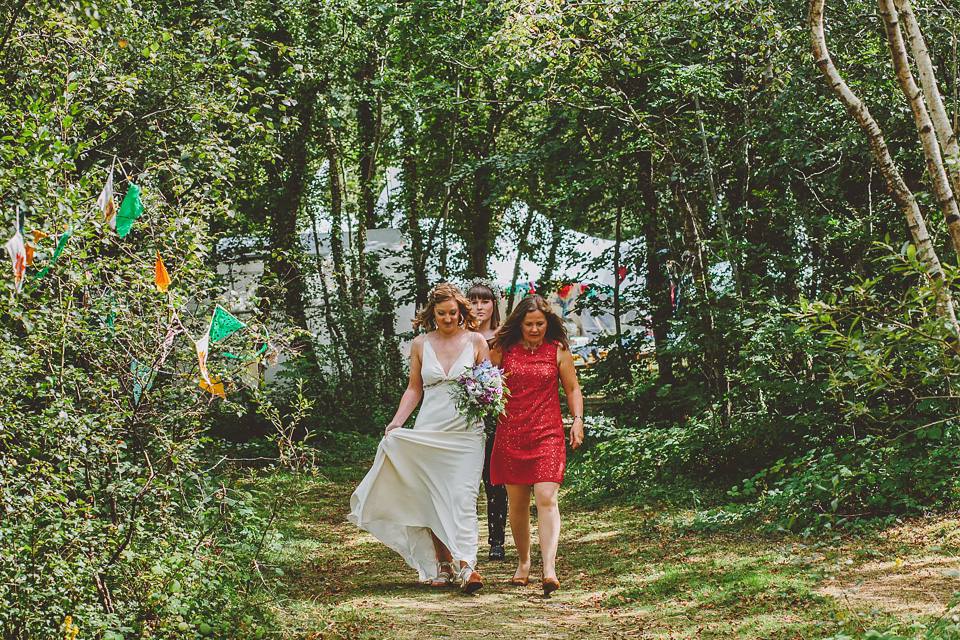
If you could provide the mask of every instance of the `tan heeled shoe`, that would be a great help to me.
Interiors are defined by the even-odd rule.
[[[542,581],[542,585],[543,593],[544,597],[550,597],[550,594],[560,588],[559,581],[555,578],[544,578]]]
[[[458,576],[460,583],[460,592],[466,594],[471,594],[482,588],[483,584],[481,575],[469,565],[462,567]]]

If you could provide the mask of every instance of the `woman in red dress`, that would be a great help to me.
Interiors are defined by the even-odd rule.
[[[509,519],[520,562],[511,583],[520,586],[528,585],[531,566],[529,505],[532,490],[537,509],[538,527],[543,565],[542,586],[544,595],[548,596],[559,587],[555,567],[561,522],[558,506],[558,491],[564,476],[566,460],[566,445],[560,405],[558,381],[562,383],[573,420],[568,441],[573,449],[583,442],[583,401],[565,329],[560,319],[542,297],[534,294],[522,299],[495,337],[491,347],[491,360],[506,371],[510,393],[505,412],[498,422],[490,469],[491,482],[506,485],[509,505]]]

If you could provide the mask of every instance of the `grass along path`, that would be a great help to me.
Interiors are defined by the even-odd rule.
[[[284,570],[282,595],[273,608],[283,630],[278,637],[294,639],[351,638],[826,638],[841,632],[852,638],[865,637],[866,629],[894,629],[908,637],[924,637],[920,625],[942,615],[960,581],[944,572],[955,571],[960,530],[954,517],[914,523],[865,539],[830,539],[810,544],[791,537],[756,535],[747,530],[734,533],[684,533],[668,523],[665,514],[628,507],[583,509],[561,494],[563,527],[558,565],[561,589],[548,599],[541,597],[537,559],[529,588],[508,585],[517,559],[508,536],[506,561],[479,563],[486,585],[474,596],[461,596],[456,589],[432,589],[416,582],[416,575],[397,554],[345,520],[350,495],[366,469],[342,467],[331,476],[276,480],[277,490],[297,494],[296,504],[284,512],[282,549],[268,561]]]

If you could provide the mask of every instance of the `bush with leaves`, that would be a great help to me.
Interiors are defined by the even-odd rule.
[[[195,339],[205,332],[215,294],[207,258],[209,221],[230,209],[226,188],[236,166],[234,142],[263,129],[244,114],[245,82],[236,69],[252,62],[242,39],[228,32],[240,26],[212,7],[178,8],[119,0],[106,2],[13,3],[4,23],[0,102],[0,197],[7,234],[17,231],[16,208],[27,214],[22,231],[36,258],[17,294],[8,262],[0,282],[0,517],[0,635],[6,638],[99,637],[255,637],[265,626],[245,599],[262,583],[252,560],[263,546],[274,542],[255,495],[230,484],[205,452],[209,407],[218,400],[198,385],[197,353],[184,332],[165,345],[168,329],[182,327]],[[143,191],[144,212],[127,237],[119,239],[94,204],[115,155]],[[238,360],[219,356],[224,351],[252,358],[263,335],[252,320],[250,330],[238,332],[212,349],[209,372],[229,387],[239,376]],[[154,286],[154,265],[158,252],[175,282],[166,294]],[[116,172],[117,206],[131,183]],[[57,241],[64,240],[63,252],[55,260]]]

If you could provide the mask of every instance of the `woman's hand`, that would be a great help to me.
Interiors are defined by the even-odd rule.
[[[569,440],[571,448],[576,449],[581,445],[584,439],[584,431],[583,418],[580,416],[575,416],[570,431],[570,438]]]
[[[384,433],[384,437],[386,437],[389,433],[391,431],[398,428],[402,427],[402,424],[397,424],[392,422],[386,426]]]

